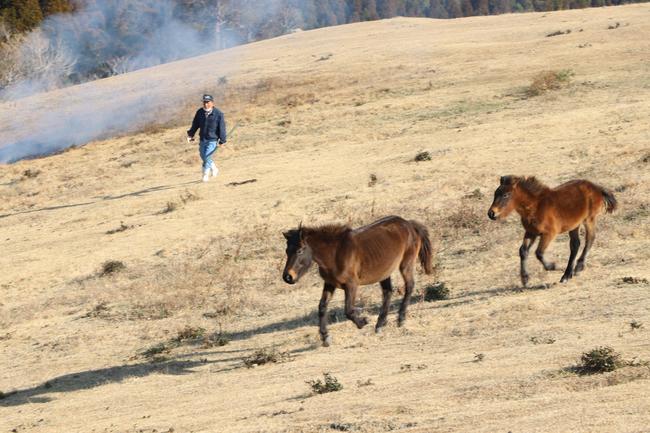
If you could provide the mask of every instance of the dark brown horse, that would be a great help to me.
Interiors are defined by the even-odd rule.
[[[595,239],[595,224],[597,216],[604,210],[609,214],[617,208],[617,201],[609,190],[586,180],[573,180],[554,188],[549,188],[533,177],[503,176],[500,180],[500,185],[494,193],[494,200],[488,212],[489,219],[504,218],[514,210],[520,215],[525,232],[524,239],[519,251],[521,260],[520,271],[522,284],[526,287],[529,277],[526,268],[526,262],[529,251],[536,239],[540,236],[540,241],[536,251],[536,256],[546,270],[555,270],[555,264],[544,260],[544,253],[551,241],[560,233],[569,232],[570,240],[570,255],[567,267],[560,281],[565,282],[584,269],[586,257]],[[585,246],[575,268],[574,264],[580,245],[579,228],[582,223],[585,229]]]
[[[344,225],[331,225],[315,228],[301,227],[283,233],[287,241],[287,260],[282,279],[289,284],[294,284],[306,273],[313,261],[317,263],[320,275],[325,281],[319,308],[320,334],[324,346],[328,346],[332,343],[327,328],[327,307],[336,287],[345,291],[345,316],[360,329],[368,323],[368,319],[360,316],[354,306],[359,286],[380,282],[383,294],[383,301],[376,327],[377,333],[385,325],[392,293],[391,275],[398,267],[405,283],[405,294],[399,310],[398,321],[399,327],[403,324],[414,285],[414,268],[418,255],[421,264],[427,274],[432,272],[431,262],[432,258],[431,245],[426,227],[415,221],[409,221],[397,216],[388,216],[366,226],[354,229]]]

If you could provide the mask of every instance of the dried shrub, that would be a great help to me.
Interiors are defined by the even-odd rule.
[[[422,152],[417,153],[414,159],[417,162],[429,161],[432,160],[432,157],[430,152],[426,151],[422,151]]]
[[[165,214],[170,213],[178,209],[178,204],[174,202],[167,202],[166,206],[158,213],[161,214]]]
[[[32,169],[28,169],[23,172],[23,178],[25,179],[30,178],[34,178],[38,177],[39,174],[40,176],[41,171],[39,170]]]
[[[574,74],[573,70],[565,69],[567,70],[553,71],[543,71],[534,76],[532,82],[525,90],[525,94],[529,97],[538,96],[552,90],[557,90],[569,83]]]
[[[171,340],[174,342],[180,343],[188,341],[195,341],[199,339],[203,338],[206,330],[201,327],[195,327],[187,326],[180,330],[176,336]]]
[[[285,362],[290,360],[290,354],[287,352],[279,352],[274,348],[272,349],[259,349],[249,356],[243,358],[244,365],[248,368],[253,368],[262,365],[270,363],[278,363]]]
[[[323,373],[324,381],[321,381],[321,379],[314,380],[310,380],[306,382],[310,387],[313,393],[317,394],[321,394],[339,391],[343,388],[342,384],[338,381],[338,379],[329,373],[325,372],[327,373]]]
[[[446,286],[444,282],[438,282],[436,283],[430,284],[424,287],[424,299],[426,302],[430,302],[449,299],[450,293],[450,289]]]
[[[105,262],[104,262],[101,268],[99,275],[101,277],[112,275],[122,271],[126,269],[126,265],[122,261],[114,260],[110,260]]]

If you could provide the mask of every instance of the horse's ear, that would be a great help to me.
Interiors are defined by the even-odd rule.
[[[502,176],[500,179],[500,185],[505,186],[513,184],[512,179],[513,181],[512,176]]]
[[[289,232],[284,232],[282,233],[286,240],[289,240],[291,236]]]

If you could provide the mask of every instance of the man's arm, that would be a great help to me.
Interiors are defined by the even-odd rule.
[[[199,127],[199,119],[198,112],[197,112],[194,117],[191,127],[187,132],[187,134],[189,138],[193,138],[195,134]]]
[[[219,139],[222,144],[225,144],[227,141],[227,137],[225,121],[225,117],[222,112],[219,121]]]

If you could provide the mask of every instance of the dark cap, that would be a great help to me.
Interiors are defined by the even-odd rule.
[[[204,94],[202,98],[202,101],[205,102],[211,102],[213,101],[213,97],[211,95],[205,94]]]

